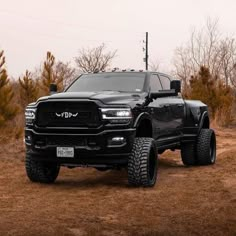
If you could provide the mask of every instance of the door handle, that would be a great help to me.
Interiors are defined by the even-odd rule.
[[[178,104],[179,109],[180,108],[183,107],[183,104]]]

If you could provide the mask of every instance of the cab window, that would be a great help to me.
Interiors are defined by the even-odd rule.
[[[150,82],[151,92],[159,92],[157,91],[162,90],[162,88],[159,77],[155,74],[152,74],[150,78]]]
[[[170,88],[170,79],[167,77],[163,75],[159,75],[161,83],[163,90],[169,90]]]

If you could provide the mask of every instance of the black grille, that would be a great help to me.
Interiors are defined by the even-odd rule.
[[[100,121],[97,104],[93,102],[41,102],[38,106],[36,118],[36,122],[39,127],[96,127],[100,125]]]
[[[86,144],[86,139],[80,137],[72,136],[51,136],[47,137],[47,145],[52,145],[69,146],[85,146]]]

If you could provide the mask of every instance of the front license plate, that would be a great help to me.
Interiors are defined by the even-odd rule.
[[[57,147],[57,157],[66,157],[73,158],[74,156],[74,148],[72,147]]]

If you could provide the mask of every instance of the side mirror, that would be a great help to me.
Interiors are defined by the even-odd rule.
[[[172,80],[170,85],[172,90],[173,89],[174,89],[176,93],[177,94],[181,92],[181,81],[179,80]]]
[[[57,85],[55,84],[50,84],[50,94],[56,93],[57,91]]]
[[[159,90],[158,92],[154,92],[150,93],[150,97],[151,99],[155,99],[165,97],[172,96],[176,96],[176,91],[173,89],[169,89],[171,90]]]

